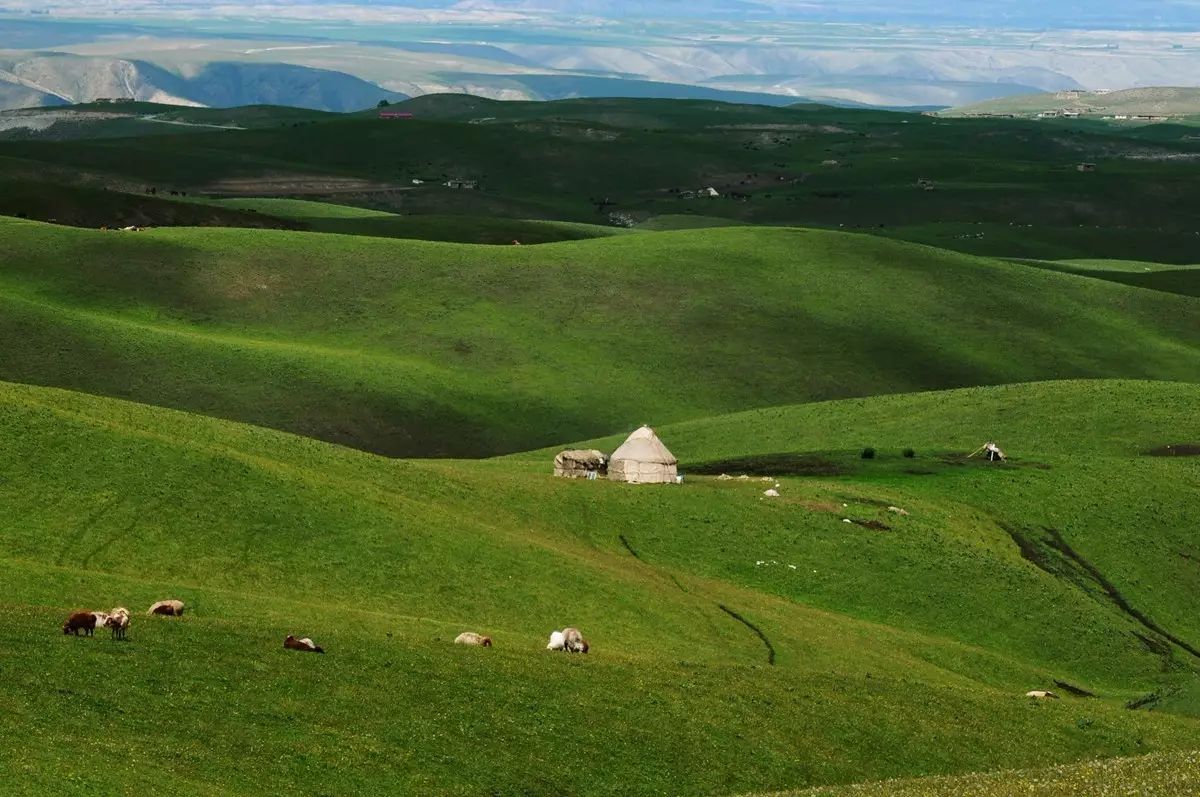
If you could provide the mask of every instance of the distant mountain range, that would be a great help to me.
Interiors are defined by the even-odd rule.
[[[385,100],[399,100],[407,97],[348,74],[287,64],[208,63],[192,74],[181,75],[145,61],[46,53],[25,57],[0,59],[0,106],[9,108],[58,105],[119,98],[178,105],[229,107],[254,104],[273,104],[332,111],[355,111]]]
[[[1038,30],[1014,26],[1070,7],[1079,19],[1123,20],[1138,3],[1041,4],[1019,0],[990,4],[989,26],[949,28],[950,20],[983,15],[985,3],[965,0],[936,20],[937,2],[916,0],[900,11],[872,1],[815,5],[787,0],[652,2],[645,0],[412,0],[329,4],[264,0],[244,9],[200,0],[114,0],[97,7],[58,0],[3,0],[10,12],[0,11],[0,70],[0,109],[91,100],[106,97],[213,106],[268,103],[331,111],[359,110],[385,99],[451,92],[508,100],[609,96],[684,97],[781,104],[808,100],[834,104],[916,108],[960,107],[1017,95],[1200,82],[1200,34],[1178,24],[1194,6],[1157,0],[1141,26],[1085,29],[1056,26]],[[923,25],[899,22],[929,16]],[[22,7],[31,12],[13,17],[10,10]]]

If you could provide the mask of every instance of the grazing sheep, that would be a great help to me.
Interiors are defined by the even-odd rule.
[[[780,497],[779,491],[773,488],[764,491],[763,495],[767,497]]]
[[[184,609],[184,602],[172,599],[159,601],[153,604],[147,612],[147,615],[182,616]]]
[[[285,649],[290,649],[308,652],[324,653],[324,650],[318,646],[309,638],[296,639],[294,636],[289,634],[285,639],[284,644]]]
[[[105,613],[99,612],[78,611],[72,613],[63,625],[63,635],[73,634],[78,637],[80,629],[84,631],[86,636],[92,636],[96,628],[104,626],[109,618]]]
[[[1057,695],[1052,692],[1044,690],[1032,690],[1034,691],[1027,692],[1025,696],[1030,698],[1041,699],[1060,699]]]
[[[455,644],[472,645],[477,646],[488,647],[492,647],[492,640],[488,637],[472,632],[464,632],[457,636],[454,641]]]
[[[587,653],[589,646],[579,630],[574,628],[566,628],[562,632],[564,640],[564,649],[570,653]]]
[[[550,636],[549,642],[547,645],[547,650],[553,650],[560,651],[565,649],[565,638],[563,632],[556,630]]]
[[[125,639],[127,630],[130,623],[130,613],[125,607],[118,607],[113,609],[112,613],[109,615],[105,624],[111,629],[112,639]]]

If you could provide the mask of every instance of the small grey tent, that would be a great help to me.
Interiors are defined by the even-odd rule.
[[[604,454],[597,450],[565,450],[556,455],[554,462],[554,475],[559,477],[572,478],[596,478],[594,474],[603,476],[607,467],[607,460]]]
[[[608,479],[632,483],[672,483],[676,481],[677,471],[677,460],[648,426],[643,426],[631,434],[627,439],[609,458]]]

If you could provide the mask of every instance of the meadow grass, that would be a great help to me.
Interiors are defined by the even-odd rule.
[[[1187,427],[1200,387],[1159,383],[1078,382],[967,390],[783,408],[660,429],[685,463],[787,450],[818,451],[843,460],[866,439],[881,457],[841,476],[780,476],[782,499],[763,500],[761,482],[686,477],[683,486],[643,487],[552,479],[546,455],[479,461],[395,461],[271,431],[68,392],[14,385],[0,387],[0,425],[7,451],[0,473],[0,566],[6,586],[0,630],[0,703],[11,720],[0,755],[18,793],[252,794],[288,786],[304,793],[732,794],[932,774],[1031,767],[1195,746],[1196,714],[1185,702],[1131,712],[1124,704],[1151,691],[1194,692],[1196,662],[1077,581],[1026,562],[998,521],[1034,527],[1051,522],[1142,609],[1180,638],[1200,633],[1188,612],[1200,573],[1171,549],[1197,554],[1185,526],[1199,474],[1195,458],[1146,458],[1139,453]],[[119,604],[136,611],[128,642],[64,637],[58,628],[69,609]],[[965,450],[983,427],[1000,434],[1014,458],[1008,467],[938,465],[937,453]],[[567,623],[583,628],[594,649],[588,657],[548,654],[544,636]],[[1059,679],[1099,695],[1037,704],[1022,696]],[[145,606],[167,596],[189,603],[183,620],[143,617]],[[283,634],[310,635],[330,651],[323,657],[283,651]],[[449,640],[468,628],[494,637],[492,650],[455,648]],[[895,465],[901,441],[919,447],[913,474]],[[842,516],[885,519],[888,532],[844,524]],[[756,625],[776,652],[771,665],[763,641],[720,607]],[[1107,517],[1091,512],[1102,495]]]
[[[298,222],[310,231],[357,235],[493,245],[534,244],[605,237],[629,233],[628,229],[574,222],[527,220],[498,217],[451,215],[401,215],[393,212],[308,200],[281,198],[233,198],[229,199],[198,199],[192,200],[215,206],[262,213],[272,217]]]
[[[1037,770],[1023,770],[910,780],[897,780],[843,787],[823,787],[771,796],[780,797],[1001,797],[1017,794],[1029,797],[1091,797],[1102,794],[1135,794],[1141,797],[1171,797],[1200,791],[1200,753],[1193,751],[1152,754],[1144,756],[1094,761]]]

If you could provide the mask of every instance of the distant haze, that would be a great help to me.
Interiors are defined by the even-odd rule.
[[[953,107],[1034,92],[1200,85],[1200,0],[1001,0],[943,0],[808,2],[792,0],[436,0],[329,2],[264,1],[241,4],[203,0],[114,0],[98,4],[64,0],[0,0],[0,107],[84,101],[110,95],[207,104],[244,100],[347,109],[377,99],[453,90],[502,99],[545,99],[602,94],[696,96],[782,103],[803,100],[894,106]]]

